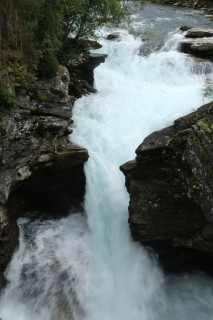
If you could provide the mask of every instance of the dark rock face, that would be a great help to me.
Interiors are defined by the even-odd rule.
[[[187,39],[182,41],[180,44],[180,50],[185,53],[188,53],[196,57],[208,59],[213,60],[213,29],[205,29],[193,28],[189,30],[188,30],[185,36]]]
[[[118,32],[114,32],[112,33],[107,35],[106,39],[112,41],[119,41],[121,38],[121,34]]]
[[[204,29],[196,28],[192,28],[188,30],[185,36],[187,38],[200,38],[209,37],[213,37],[213,30],[211,29]]]
[[[129,220],[131,232],[133,239],[153,248],[158,252],[160,260],[165,269],[169,271],[188,270],[199,268],[212,272],[213,260],[213,181],[212,177],[213,167],[213,103],[209,103],[191,114],[175,121],[174,125],[150,135],[144,141],[136,150],[136,159],[121,166],[122,171],[126,177],[126,184],[130,195]]]
[[[17,219],[22,216],[38,217],[38,212],[48,212],[54,216],[62,216],[67,214],[73,206],[79,205],[83,201],[85,186],[84,164],[88,157],[88,151],[80,146],[73,145],[69,140],[69,136],[72,131],[72,110],[75,99],[79,97],[70,90],[72,79],[67,68],[61,66],[56,77],[47,81],[41,80],[26,86],[17,86],[14,90],[20,110],[0,122],[0,253],[0,278],[14,250],[18,244],[18,236]],[[78,67],[74,76],[80,82],[85,81],[87,88],[78,87],[78,91],[81,95],[92,92],[91,86],[77,74]],[[104,54],[102,58],[93,57],[89,67],[91,74],[95,67],[104,61]]]
[[[83,53],[78,60],[70,60],[68,66],[69,71],[71,75],[71,80],[69,84],[69,90],[70,94],[76,96],[74,97],[79,98],[89,93],[93,93],[97,91],[93,88],[94,78],[93,70],[99,65],[104,62],[107,56],[106,54],[88,53]]]
[[[191,54],[197,57],[204,58],[208,59],[213,60],[213,39],[204,40],[204,39],[196,39],[191,40],[188,40],[182,41],[180,45],[181,49],[182,52]]]
[[[193,28],[192,27],[185,25],[184,25],[180,27],[180,30],[184,32],[189,30]]]

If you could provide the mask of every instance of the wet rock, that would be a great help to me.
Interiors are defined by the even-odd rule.
[[[191,54],[197,57],[204,58],[212,60],[213,58],[213,29],[212,29],[191,28],[193,29],[188,30],[185,36],[187,40],[182,41],[180,45],[180,49],[182,52]]]
[[[181,25],[180,30],[184,32],[189,30],[193,27],[186,26],[182,26]]]
[[[29,89],[28,94],[23,90],[24,97],[19,95],[20,100],[27,103],[19,106],[24,109],[27,108],[30,113],[23,113],[0,122],[0,143],[1,147],[0,160],[0,229],[0,245],[1,255],[0,259],[1,275],[8,262],[12,254],[14,249],[18,244],[18,233],[16,221],[21,216],[31,212],[36,209],[49,211],[52,216],[57,211],[60,216],[67,214],[72,203],[78,199],[79,203],[83,199],[85,184],[85,180],[83,167],[84,163],[88,158],[88,150],[72,145],[67,137],[71,130],[71,106],[69,101],[66,106],[67,110],[59,103],[55,102],[46,107],[46,102],[37,101],[29,92],[36,91],[37,87]],[[55,93],[56,102],[59,94]]]
[[[60,76],[57,76],[51,80],[50,83],[50,90],[54,93],[58,94],[63,97],[67,95],[68,95],[68,86],[66,86],[64,82],[62,80]]]
[[[72,131],[72,110],[75,99],[84,94],[96,91],[84,78],[92,79],[94,68],[105,60],[106,55],[99,55],[84,53],[73,65],[68,67],[60,66],[56,76],[48,80],[37,80],[27,85],[18,85],[13,88],[19,107],[19,111],[0,121],[0,253],[0,288],[3,283],[3,273],[18,243],[18,234],[17,219],[22,216],[37,218],[43,211],[52,217],[61,217],[68,214],[74,206],[81,210],[81,204],[83,200],[85,189],[84,163],[88,160],[88,151],[84,148],[72,144],[69,139],[69,135]],[[73,73],[69,72],[68,68],[72,69]]]
[[[113,33],[112,33],[106,36],[106,39],[112,41],[117,41],[121,40],[121,34],[119,32],[115,32]]]
[[[76,95],[77,99],[78,98],[85,94],[89,93],[94,92],[93,83],[94,83],[94,79],[93,70],[102,63],[104,62],[107,57],[107,55],[105,54],[89,53],[85,53],[81,55],[79,59],[74,59],[69,61],[68,68],[71,75],[71,81],[69,87],[70,93]],[[80,77],[80,82],[79,80]]]
[[[201,269],[212,273],[213,259],[213,173],[213,102],[203,106],[196,111],[175,121],[174,125],[152,134],[146,138],[136,151],[136,159],[121,166],[122,171],[126,177],[126,186],[130,194],[129,221],[131,232],[133,239],[155,249],[159,255],[160,262],[166,271],[173,271]]]
[[[59,68],[58,73],[57,71],[57,76],[59,76],[64,83],[66,83],[70,81],[70,75],[68,69],[64,66],[60,65]]]
[[[185,40],[180,43],[180,49],[182,52],[191,54],[197,57],[204,58],[208,59],[213,60],[213,38],[197,38],[195,39]]]
[[[187,38],[200,38],[209,37],[213,37],[213,29],[206,29],[196,28],[192,28],[189,30],[188,31],[185,36]]]

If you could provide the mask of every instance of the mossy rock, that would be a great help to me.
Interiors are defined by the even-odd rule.
[[[18,106],[14,95],[11,93],[10,92],[7,87],[3,86],[0,83],[0,120],[6,116],[13,110],[17,110]]]

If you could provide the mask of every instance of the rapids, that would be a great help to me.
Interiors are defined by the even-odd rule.
[[[200,12],[159,6],[148,4],[142,13],[135,15],[130,28],[123,26],[119,28],[104,28],[100,34],[100,41],[104,47],[98,51],[109,54],[106,62],[95,70],[95,80],[96,94],[84,97],[76,102],[73,117],[76,129],[69,139],[89,149],[90,158],[85,167],[87,183],[84,207],[85,214],[72,212],[69,217],[58,220],[49,219],[32,221],[25,219],[19,219],[20,235],[20,245],[13,257],[6,274],[8,283],[0,298],[0,320],[140,320],[192,320],[211,320],[213,312],[213,280],[203,274],[164,275],[157,264],[157,257],[131,240],[128,228],[128,197],[123,176],[119,169],[120,164],[133,158],[135,149],[149,133],[171,124],[173,120],[192,111],[209,100],[203,96],[206,80],[213,80],[213,67],[209,64],[199,64],[192,58],[177,51],[178,44],[183,36],[177,29],[184,24],[211,26],[211,22],[204,18]],[[121,41],[106,41],[104,35],[116,31],[121,32]],[[142,40],[146,35],[148,42]]]

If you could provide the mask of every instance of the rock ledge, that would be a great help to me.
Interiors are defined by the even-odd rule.
[[[212,273],[213,261],[213,147],[213,102],[203,106],[196,111],[175,121],[173,125],[160,131],[155,132],[146,138],[136,151],[136,159],[121,166],[121,171],[126,175],[126,185],[130,194],[129,221],[132,236],[134,240],[155,249],[159,255],[160,262],[167,271],[174,271],[198,269],[202,269]]]

